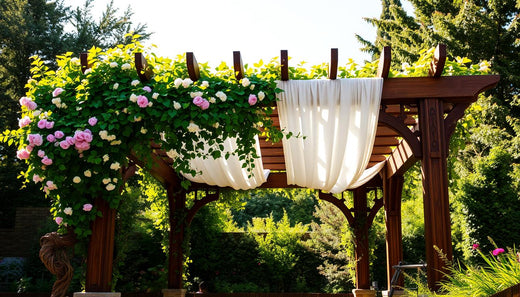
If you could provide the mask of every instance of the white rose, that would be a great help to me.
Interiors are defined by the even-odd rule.
[[[113,178],[112,181],[112,182],[117,183],[118,179],[117,178]]]
[[[102,157],[104,162],[106,162],[110,159],[109,158],[108,154],[106,154]]]
[[[131,83],[132,86],[136,86],[140,84],[140,81],[138,80],[133,80]]]
[[[93,69],[89,68],[84,71],[84,75],[86,75],[92,72],[92,70]]]
[[[115,162],[110,165],[110,169],[115,170],[117,170],[121,168],[120,165],[120,163],[119,162]]]
[[[203,81],[201,84],[201,86],[205,88],[209,87],[209,82],[207,81]]]
[[[157,99],[159,97],[159,93],[153,93],[152,97],[153,99]]]
[[[119,145],[123,142],[120,140],[116,140],[118,141],[114,141],[110,142],[110,145],[115,146],[115,145]]]
[[[250,84],[250,82],[248,78],[243,78],[241,82],[243,86],[244,87],[248,87]]]
[[[80,61],[78,58],[75,57],[71,59],[71,63],[77,65],[79,65]]]
[[[86,170],[85,172],[84,170],[84,176],[89,177],[93,176],[92,175],[91,171],[90,170]]]
[[[107,191],[111,191],[115,189],[115,185],[111,183],[109,183],[108,185],[107,183],[106,189]]]
[[[37,117],[38,116],[41,114],[41,110],[35,110],[37,111],[33,111],[33,116]]]
[[[139,122],[143,119],[141,117],[134,117],[134,122]]]
[[[116,62],[112,62],[109,64],[111,68],[119,67],[118,66],[118,64]]]
[[[51,101],[53,104],[57,106],[61,104],[61,100],[58,96],[58,98],[53,98]]]
[[[261,90],[258,94],[258,98],[261,102],[265,97],[265,93],[262,91]]]
[[[119,86],[119,84],[118,83],[114,83],[113,88],[115,90],[117,90]]]
[[[102,140],[103,139],[107,139],[108,135],[108,132],[105,130],[101,130],[99,133],[99,134]]]
[[[200,131],[200,129],[198,125],[193,122],[190,122],[190,123],[187,128],[189,132],[196,132]]]
[[[71,207],[66,207],[63,212],[67,215],[72,215],[73,211]]]
[[[110,183],[111,179],[109,178],[104,178],[102,181],[104,185],[105,183],[105,185],[109,183]]]
[[[126,63],[122,65],[121,68],[123,70],[127,70],[131,68],[131,65],[128,63]]]
[[[183,82],[184,81],[180,78],[178,78],[174,80],[174,84],[175,88],[178,88]]]
[[[141,126],[140,133],[145,134],[147,133],[147,128],[146,130],[143,126],[142,128]]]
[[[227,95],[221,91],[218,91],[215,95],[223,102],[225,102],[227,99]]]
[[[166,152],[167,156],[174,160],[179,156],[179,155],[176,150],[172,149]]]
[[[75,176],[73,179],[73,182],[76,183],[80,183],[81,182],[81,178],[79,176]]]
[[[130,98],[129,99],[130,101],[134,103],[138,101],[137,100],[138,96],[134,94],[131,94]]]
[[[150,107],[154,106],[153,105],[153,102],[150,101],[147,106]]]
[[[194,98],[198,96],[201,97],[203,96],[203,93],[199,91],[197,92],[191,92],[190,94],[191,98]]]
[[[178,110],[182,107],[180,103],[175,101],[173,101],[173,106],[175,110]]]
[[[213,124],[214,129],[215,128],[218,128],[219,127],[219,123],[217,122]]]
[[[216,99],[214,97],[210,97],[208,100],[209,102],[213,104],[216,103]]]
[[[255,86],[255,84],[253,84],[250,86],[250,90],[254,90]]]
[[[187,78],[182,81],[182,85],[184,88],[188,88],[193,82],[191,79]]]

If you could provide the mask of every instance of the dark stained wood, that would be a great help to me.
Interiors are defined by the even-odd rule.
[[[136,70],[139,78],[142,82],[146,82],[150,80],[153,75],[153,71],[152,70],[148,65],[147,61],[142,53],[136,53],[134,54]]]
[[[416,135],[413,134],[410,130],[405,124],[405,122],[401,121],[397,118],[389,115],[381,110],[379,116],[379,123],[384,123],[389,127],[397,132],[402,137],[403,137],[411,148],[414,155],[420,157],[422,154],[421,146],[418,139]]]
[[[329,69],[328,74],[329,72],[328,78],[332,80],[334,80],[337,78],[338,64],[338,49],[336,48],[332,48],[331,51],[331,61],[329,65]]]
[[[465,110],[469,107],[470,103],[460,103],[462,104],[458,104],[449,112],[444,121],[446,141],[446,145],[448,145],[447,151],[449,148],[449,143],[451,136],[455,130],[458,120],[462,118],[464,115]]]
[[[393,268],[394,265],[398,265],[403,259],[402,232],[401,211],[401,199],[404,180],[403,176],[399,174],[396,174],[391,177],[383,179],[383,190],[386,231],[386,245],[387,267],[387,288],[391,288],[391,280],[395,271]],[[402,276],[396,285],[402,287],[404,284],[404,280]]]
[[[445,63],[447,56],[446,45],[444,44],[439,44],[436,48],[435,50],[433,59],[430,65],[429,74],[432,77],[441,77],[445,64]]]
[[[233,60],[234,66],[235,76],[237,80],[242,80],[240,79],[244,78],[244,69],[241,56],[240,51],[234,51],[233,54]]]
[[[187,52],[186,55],[186,60],[189,77],[192,81],[196,81],[200,79],[200,72],[198,64],[193,52]]]
[[[395,174],[403,174],[419,159],[414,156],[411,148],[406,141],[401,141],[398,146],[394,149],[389,157],[388,157],[386,165],[386,175],[388,179]]]
[[[391,46],[387,46],[383,48],[379,61],[377,73],[377,77],[380,77],[386,79],[388,78],[391,64]]]
[[[169,213],[169,226],[170,224],[169,237],[168,264],[168,289],[179,289],[183,288],[183,280],[182,276],[183,272],[183,246],[186,224],[184,217],[186,213],[186,193],[178,183],[177,185],[171,184],[167,184],[166,187],[168,199]]]
[[[420,99],[427,98],[441,98],[446,102],[458,103],[471,102],[475,101],[478,94],[484,91],[495,87],[501,77],[497,75],[487,75],[485,76],[453,76],[436,78],[426,77],[396,78],[387,79],[384,81],[381,104],[417,104]]]
[[[372,151],[372,154],[377,155],[388,155],[392,153],[393,149],[390,147],[374,147]]]
[[[188,211],[188,213],[186,217],[186,225],[189,227],[194,217],[199,210],[206,205],[219,199],[219,193],[218,188],[215,193],[207,193],[206,191],[206,195],[204,198],[196,200],[193,205]]]
[[[361,187],[353,190],[354,200],[354,216],[355,220],[353,225],[355,240],[356,277],[356,289],[370,289],[369,257],[370,252],[369,247],[368,234],[369,224],[367,221],[367,191],[365,187]]]
[[[88,61],[88,53],[84,52],[85,53],[80,53],[80,59],[81,69],[82,73],[86,73],[84,72],[91,67],[91,66]]]
[[[111,287],[113,264],[114,241],[115,223],[116,211],[110,207],[108,203],[101,197],[97,197],[94,202],[94,207],[103,214],[101,217],[97,217],[93,222],[91,227],[92,233],[89,240],[87,255],[87,266],[85,288],[85,292],[110,292]]]
[[[399,140],[394,137],[379,137],[375,139],[374,147],[382,146],[386,147],[391,146],[396,146],[399,144]]]
[[[345,216],[349,224],[349,225],[353,226],[355,222],[354,216],[352,214],[352,210],[346,206],[344,199],[340,199],[329,193],[321,192],[320,190],[319,194],[319,198],[332,204],[338,208]]]
[[[425,224],[426,255],[428,284],[431,290],[438,290],[439,286],[438,282],[444,278],[444,273],[447,273],[444,262],[438,255],[434,247],[438,247],[446,256],[450,261],[452,257],[451,228],[448,189],[447,166],[447,148],[444,121],[443,104],[440,99],[424,99],[420,102],[419,109],[420,123],[428,123],[421,126],[423,155],[422,160],[423,196]]]
[[[289,77],[288,52],[287,50],[281,50],[281,79],[282,81],[286,81],[289,80]]]

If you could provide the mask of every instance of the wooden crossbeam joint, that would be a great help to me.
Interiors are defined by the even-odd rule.
[[[241,56],[240,51],[234,51],[233,54],[233,60],[234,66],[235,76],[237,80],[242,80],[240,79],[244,78],[244,68]]]
[[[281,50],[281,80],[284,81],[288,81],[289,79],[289,75],[288,56],[288,51],[286,50]]]
[[[150,80],[153,75],[153,70],[149,67],[147,62],[143,54],[141,53],[135,53],[134,55],[135,61],[135,65],[138,76],[142,83]]]
[[[336,48],[332,48],[331,51],[331,61],[329,65],[329,79],[334,80],[337,78],[338,64],[338,49]]]
[[[192,81],[196,81],[200,79],[200,72],[198,64],[193,52],[187,52],[186,55],[186,60],[189,77]]]
[[[444,68],[447,56],[446,45],[444,44],[440,44],[436,47],[432,62],[430,63],[429,76],[433,77],[437,77],[436,78],[441,76]]]
[[[379,61],[377,73],[377,77],[380,77],[385,79],[388,78],[390,69],[391,61],[391,47],[389,46],[385,46],[382,51],[381,54]]]

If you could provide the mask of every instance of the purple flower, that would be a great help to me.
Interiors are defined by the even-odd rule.
[[[498,256],[498,255],[503,253],[506,251],[502,248],[497,248],[493,250],[492,253],[494,256]]]
[[[61,131],[59,130],[54,132],[54,137],[55,135],[56,139],[60,139],[64,137],[64,133]]]
[[[148,86],[144,86],[146,87],[143,87],[143,90],[149,93],[153,90]]]
[[[52,129],[54,126],[54,122],[52,121],[47,121],[45,125],[45,128],[50,129]]]
[[[144,95],[139,95],[137,98],[137,103],[139,107],[143,108],[147,107],[149,102],[147,98],[148,97],[142,96]]]
[[[65,89],[60,88],[56,88],[52,93],[53,97],[56,97],[60,95],[64,90]]]
[[[253,94],[250,94],[248,100],[249,105],[253,106],[254,105],[257,103],[257,96]]]
[[[38,128],[43,129],[45,129],[47,124],[47,120],[45,119],[40,120],[37,124]]]
[[[55,220],[55,222],[59,225],[63,222],[63,218],[61,217],[56,217]]]
[[[88,119],[88,121],[89,125],[93,126],[97,124],[98,121],[96,117],[92,117]]]

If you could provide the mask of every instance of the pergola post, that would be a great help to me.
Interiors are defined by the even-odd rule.
[[[108,203],[100,197],[96,197],[94,204],[95,208],[101,212],[102,216],[96,218],[92,224],[92,234],[90,238],[88,248],[85,292],[111,292],[113,261],[115,224],[116,210],[111,208]]]
[[[353,190],[354,200],[354,222],[355,248],[356,270],[356,289],[360,290],[370,290],[369,257],[368,223],[367,192],[366,187],[362,186]]]
[[[396,174],[389,178],[384,178],[383,183],[384,211],[385,209],[386,239],[387,273],[387,280],[388,290],[391,290],[391,280],[395,270],[393,266],[398,264],[403,258],[402,233],[401,210],[401,203],[402,191],[404,180],[403,176],[399,174]],[[401,276],[395,285],[403,287],[404,283],[403,278]]]
[[[183,270],[183,246],[185,227],[185,211],[186,191],[182,190],[180,187],[178,188],[173,185],[166,186],[169,203],[169,222],[170,226],[169,235],[168,268],[168,289],[172,289],[179,290],[183,288],[183,282],[182,278]]]
[[[428,286],[433,290],[439,289],[439,282],[443,277],[443,272],[446,272],[445,265],[443,261],[436,252],[435,247],[439,248],[450,261],[452,257],[451,227],[449,205],[448,185],[447,170],[448,140],[445,134],[444,119],[444,105],[442,99],[422,99],[419,105],[419,120],[421,132],[421,140],[423,152],[422,161],[422,174],[424,209],[425,229],[426,251]]]

